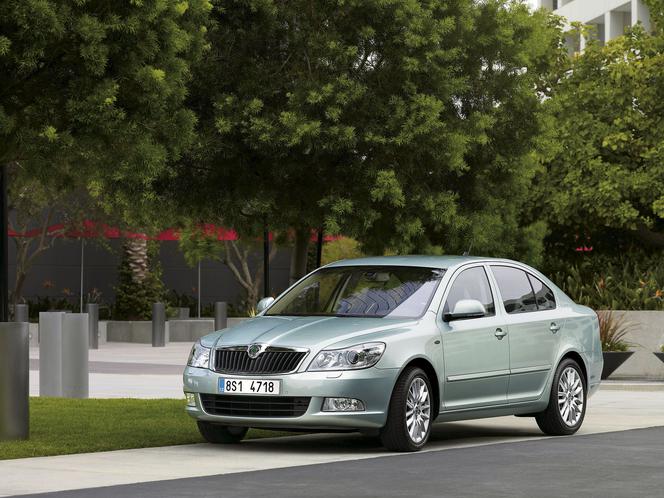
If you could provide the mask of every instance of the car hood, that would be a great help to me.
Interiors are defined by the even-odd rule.
[[[205,346],[221,346],[244,345],[259,343],[285,347],[300,347],[315,350],[331,346],[342,347],[353,345],[366,340],[380,340],[379,336],[384,333],[391,332],[396,332],[418,322],[412,319],[364,318],[348,317],[284,317],[262,316],[247,320],[234,327],[206,336],[203,341]]]

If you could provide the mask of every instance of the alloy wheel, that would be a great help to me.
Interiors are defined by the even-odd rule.
[[[429,428],[431,413],[431,406],[429,390],[425,381],[420,377],[416,377],[410,385],[406,401],[406,425],[409,436],[414,443],[419,444],[426,437]]]
[[[562,419],[567,426],[574,427],[579,421],[583,413],[584,401],[584,390],[583,381],[579,373],[575,368],[567,367],[562,373],[559,379],[558,388],[558,408]]]

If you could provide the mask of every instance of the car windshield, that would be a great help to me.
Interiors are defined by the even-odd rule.
[[[272,305],[267,312],[267,316],[320,316],[365,317],[418,318],[424,314],[443,275],[445,270],[419,267],[391,266],[348,266],[323,268],[304,279]]]

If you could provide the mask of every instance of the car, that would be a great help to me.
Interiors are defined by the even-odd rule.
[[[346,260],[329,264],[305,276],[277,297],[260,300],[257,315],[236,326],[204,336],[193,347],[183,376],[187,413],[196,420],[202,436],[211,443],[237,443],[251,427],[298,431],[358,431],[379,436],[385,448],[395,451],[418,451],[428,442],[433,423],[510,415],[534,417],[541,430],[548,435],[571,435],[582,426],[590,396],[598,390],[603,363],[597,315],[592,309],[577,304],[545,276],[530,266],[512,260],[464,256],[389,256]]]

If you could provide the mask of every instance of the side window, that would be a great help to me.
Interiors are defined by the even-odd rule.
[[[511,267],[501,266],[492,266],[491,268],[498,284],[499,289],[503,299],[503,304],[507,313],[511,314],[523,312],[536,311],[537,307],[532,287],[525,271]]]
[[[547,310],[557,308],[553,291],[541,281],[537,278],[529,274],[528,275],[529,279],[533,289],[537,306],[539,310]]]
[[[483,267],[475,267],[463,271],[457,276],[453,283],[444,306],[443,313],[449,313],[453,311],[457,302],[464,299],[473,299],[479,301],[484,305],[486,312],[486,316],[490,316],[495,315],[495,305],[487,276]]]

